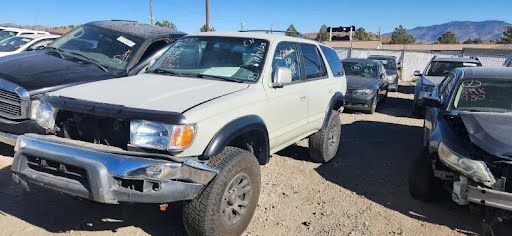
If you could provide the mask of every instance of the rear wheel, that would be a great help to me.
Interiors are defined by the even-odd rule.
[[[434,173],[432,167],[432,162],[429,158],[425,156],[425,152],[423,152],[415,158],[410,169],[408,183],[409,187],[409,191],[412,197],[419,200],[424,201],[430,201],[434,200],[438,198],[442,191],[442,184],[440,180],[434,176]]]
[[[341,130],[341,126],[340,119],[338,111],[332,111],[329,117],[328,124],[323,128],[309,138],[309,149],[310,157],[314,162],[323,163],[330,161],[337,153],[340,141]]]
[[[253,216],[258,202],[260,191],[260,168],[256,158],[252,153],[235,147],[226,147],[222,153],[214,157],[209,161],[208,165],[220,171],[213,181],[208,184],[201,194],[194,199],[185,203],[183,210],[183,219],[186,231],[190,235],[240,235],[245,231]]]

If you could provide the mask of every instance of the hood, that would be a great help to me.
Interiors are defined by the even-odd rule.
[[[349,90],[360,89],[372,89],[376,88],[378,84],[378,80],[376,79],[350,75],[345,77],[347,77],[347,87]]]
[[[60,96],[100,103],[125,106],[126,107],[169,112],[177,112],[182,113],[194,106],[219,97],[245,89],[250,85],[248,84],[205,79],[169,76],[152,74],[147,73],[140,75],[79,85],[59,90],[50,94],[52,96]]]
[[[2,79],[18,85],[28,90],[30,94],[35,94],[42,90],[55,87],[59,88],[63,86],[112,78],[114,75],[104,71],[92,64],[82,62],[78,60],[71,61],[62,59],[57,55],[49,54],[49,51],[43,50],[42,51],[28,52],[20,53],[0,58],[0,79]]]
[[[444,79],[446,77],[442,76],[423,76],[422,78],[423,84],[429,85],[432,86],[436,86],[440,84]]]
[[[465,112],[459,114],[459,115],[463,121],[468,133],[471,142],[490,154],[499,157],[512,161],[512,114],[503,113],[471,112]]]

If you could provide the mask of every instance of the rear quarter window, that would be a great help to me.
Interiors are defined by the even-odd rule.
[[[343,76],[345,74],[344,71],[341,61],[338,56],[338,55],[334,49],[324,46],[320,46],[322,51],[325,56],[330,67],[331,71],[335,77],[339,76]]]

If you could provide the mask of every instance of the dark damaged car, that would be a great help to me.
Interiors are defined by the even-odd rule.
[[[486,209],[487,215],[484,224],[485,234],[492,235],[491,227],[494,223],[512,218],[512,68],[457,68],[434,90],[432,95],[421,99],[427,108],[425,117],[424,138],[425,152],[415,160],[410,171],[409,182],[409,190],[413,197],[422,200],[434,200],[444,188],[452,193],[452,200],[461,205],[470,205]]]
[[[45,134],[45,130],[38,126],[33,119],[36,115],[32,112],[40,104],[39,100],[42,95],[48,92],[79,84],[134,75],[145,71],[149,64],[155,61],[175,39],[182,37],[185,33],[166,28],[129,21],[98,21],[82,25],[61,37],[43,49],[0,58],[0,142],[14,146],[17,135],[28,133],[34,133]]]

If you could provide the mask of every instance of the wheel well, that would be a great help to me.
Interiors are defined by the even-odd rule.
[[[332,109],[333,110],[339,111],[340,108],[344,106],[344,100],[342,99],[340,99],[336,101],[333,106]]]
[[[254,154],[261,165],[267,164],[269,160],[269,148],[268,141],[265,134],[263,134],[261,130],[251,130],[241,134],[232,139],[226,146],[230,146],[237,147],[250,152]]]

